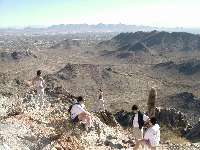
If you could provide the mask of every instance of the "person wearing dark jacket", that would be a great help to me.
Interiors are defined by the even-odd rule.
[[[145,123],[149,121],[149,117],[143,113],[139,110],[137,105],[133,105],[132,108],[132,112],[133,110],[134,115],[132,119],[133,120],[132,124],[133,128],[133,136],[137,139],[142,139],[143,137],[143,127]]]

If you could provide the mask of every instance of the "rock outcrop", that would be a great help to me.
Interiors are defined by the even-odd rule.
[[[192,93],[186,92],[182,92],[177,94],[171,95],[165,98],[165,102],[164,106],[168,108],[172,108],[173,107],[177,110],[185,114],[186,117],[189,123],[192,125],[196,124],[199,120],[200,116],[199,107],[200,107],[200,103],[199,98],[195,97]]]
[[[117,121],[122,127],[127,128],[132,127],[132,118],[134,114],[132,112],[128,112],[123,110],[120,111],[115,114],[115,117]]]
[[[184,129],[187,128],[188,124],[186,117],[182,112],[178,111],[175,109],[174,108],[170,109],[157,108],[156,111],[156,117],[160,123],[161,123],[167,126],[174,128]]]
[[[37,56],[30,51],[15,51],[11,52],[3,51],[5,52],[1,52],[0,55],[0,60],[3,61],[14,61],[23,59],[28,57],[37,58]]]
[[[158,71],[160,71],[158,70],[176,74],[182,74],[188,76],[194,75],[199,73],[200,71],[200,60],[196,59],[192,59],[184,61],[177,63],[172,61],[161,63],[158,64],[153,67],[153,69]]]
[[[185,137],[190,140],[195,141],[199,141],[200,139],[200,122],[198,122],[198,123],[191,128],[191,129],[186,132]]]

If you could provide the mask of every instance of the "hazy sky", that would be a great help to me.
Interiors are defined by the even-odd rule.
[[[141,25],[145,25],[163,27],[200,27],[200,0],[0,0],[0,27],[26,26],[35,25],[43,25],[48,26],[54,24],[71,24],[86,23],[90,24],[105,23],[110,23],[114,24],[119,23]]]

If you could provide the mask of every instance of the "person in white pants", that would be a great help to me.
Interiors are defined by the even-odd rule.
[[[133,134],[136,139],[142,139],[143,137],[143,129],[144,131],[143,127],[145,124],[145,123],[149,121],[149,117],[140,111],[137,105],[133,105],[132,108],[133,113],[134,113],[132,125],[133,125],[132,132]]]
[[[44,99],[43,101],[44,97],[44,93],[45,87],[46,85],[44,80],[41,76],[41,72],[42,74],[41,70],[38,70],[37,72],[37,76],[33,79],[32,84],[36,87],[37,91],[37,98],[36,96],[37,101],[36,102],[38,106],[43,106],[44,104]]]
[[[93,112],[98,112],[103,111],[104,113],[105,109],[105,108],[103,96],[103,92],[100,88],[99,91],[99,96],[97,101],[96,99],[96,101],[93,108]]]

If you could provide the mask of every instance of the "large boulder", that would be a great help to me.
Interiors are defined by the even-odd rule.
[[[192,127],[193,128],[189,130],[185,135],[186,138],[190,140],[200,140],[200,120],[197,124]]]
[[[112,127],[116,127],[117,125],[117,121],[116,121],[114,116],[112,115],[113,114],[108,111],[104,111],[106,112],[101,112],[97,114],[97,115],[101,121],[107,125]]]
[[[132,112],[129,112],[122,110],[120,111],[115,114],[115,118],[120,125],[125,128],[131,127],[132,126],[132,122],[133,114]]]
[[[161,123],[169,127],[177,128],[181,128],[183,129],[187,128],[188,124],[187,119],[186,121],[186,117],[182,112],[175,110],[177,109],[171,108],[172,109],[160,108],[156,108],[156,117],[160,123]]]

